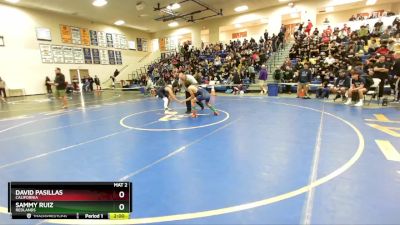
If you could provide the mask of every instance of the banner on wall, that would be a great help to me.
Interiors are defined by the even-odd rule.
[[[98,64],[102,63],[100,61],[100,53],[98,49],[92,49],[93,64]]]
[[[116,64],[120,65],[124,64],[122,62],[122,56],[121,51],[115,51]]]
[[[125,35],[120,35],[120,41],[121,49],[128,49],[128,44],[127,39]]]
[[[113,50],[108,50],[109,62],[110,65],[115,65],[116,63],[115,55]]]
[[[108,51],[104,49],[100,49],[99,51],[100,55],[100,61],[102,65],[107,65],[109,64]]]
[[[72,47],[68,46],[62,46],[62,49],[64,57],[64,63],[69,64],[73,64],[74,62],[74,58],[73,51]]]
[[[41,44],[39,45],[42,61],[42,63],[53,63],[53,57],[52,52],[51,45]]]
[[[60,25],[61,39],[62,43],[66,43],[71,44],[72,42],[72,37],[71,28],[69,26],[65,25]]]
[[[72,50],[73,48],[74,62],[76,64],[83,64],[84,62],[84,56],[83,49],[78,47],[73,47]]]
[[[136,45],[135,41],[128,41],[128,45],[130,50],[136,50]]]
[[[90,48],[83,48],[84,56],[85,65],[86,64],[92,64],[93,62],[92,57],[92,53]]]
[[[101,47],[105,47],[103,48],[107,47],[107,43],[106,36],[105,32],[99,32],[101,31],[97,32],[98,40],[98,46]]]
[[[247,31],[244,32],[232,33],[232,39],[244,38],[247,37]]]
[[[64,63],[63,47],[59,45],[52,45],[53,62],[56,63]]]
[[[159,45],[160,51],[166,51],[165,40],[165,38],[160,38],[159,41]]]
[[[82,44],[81,39],[81,33],[80,28],[76,27],[71,27],[72,40],[72,44],[80,45]]]
[[[90,31],[90,37],[91,45],[96,46],[100,45],[98,43],[97,31],[91,30]]]
[[[85,28],[81,28],[80,30],[81,40],[82,45],[84,45],[89,46],[90,44],[91,39],[90,36],[89,29]]]
[[[112,34],[113,46],[114,48],[119,49],[121,48],[120,41],[120,35],[118,34]]]
[[[142,39],[142,51],[147,52],[148,50],[148,48],[147,39]]]
[[[111,33],[106,33],[106,37],[107,47],[112,48],[113,46],[113,37]]]
[[[137,38],[137,50],[139,51],[143,51],[142,40],[141,38]]]

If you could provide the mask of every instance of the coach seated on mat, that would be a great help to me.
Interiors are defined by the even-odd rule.
[[[185,89],[185,93],[186,99],[190,97],[191,95],[188,91],[186,87],[185,88],[185,83],[186,81],[190,82],[190,84],[194,85],[198,85],[198,83],[195,78],[191,75],[186,75],[182,73],[179,73],[179,83],[178,83],[180,87]],[[186,105],[187,111],[184,113],[189,114],[191,113],[191,103],[190,101],[186,101]],[[204,109],[204,105],[200,102],[197,102],[197,104],[201,107],[202,111]]]
[[[344,104],[349,105],[352,103],[352,99],[353,95],[358,94],[359,101],[354,105],[357,106],[363,106],[364,96],[365,93],[367,92],[366,83],[365,79],[361,77],[361,76],[360,72],[356,70],[352,70],[351,74],[352,78],[351,82],[351,86],[348,92],[348,99],[346,103]]]

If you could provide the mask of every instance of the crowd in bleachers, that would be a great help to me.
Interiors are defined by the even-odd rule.
[[[357,106],[362,106],[364,95],[372,88],[378,90],[377,97],[382,97],[385,93],[389,95],[395,92],[395,101],[399,100],[400,59],[396,51],[400,50],[400,20],[396,17],[390,24],[384,24],[380,18],[376,22],[371,28],[368,24],[363,24],[357,29],[352,30],[346,23],[341,27],[334,27],[328,26],[321,32],[316,28],[309,34],[300,28],[294,33],[295,43],[290,51],[289,57],[281,67],[274,72],[274,76],[275,80],[287,83],[284,89],[285,92],[296,91],[298,97],[303,97],[308,98],[309,88],[317,90],[317,97],[328,97],[329,93],[337,94],[334,99],[341,98],[349,105],[351,102],[351,97],[358,98]],[[289,83],[297,83],[297,90],[293,90],[293,86]]]
[[[207,84],[213,81],[218,84],[228,84],[232,83],[237,84],[247,83],[245,84],[255,83],[256,79],[263,70],[263,66],[272,54],[282,48],[284,44],[284,39],[286,30],[283,25],[278,35],[273,34],[269,35],[267,31],[257,40],[253,38],[241,40],[233,40],[226,44],[220,43],[206,45],[202,44],[201,48],[191,48],[187,42],[180,48],[179,52],[173,53],[148,67],[148,75],[152,81],[159,85],[166,83],[170,83],[175,79],[174,72],[175,67],[180,72],[193,75],[197,79],[199,84]],[[262,79],[266,78],[265,72],[262,72]],[[143,82],[147,79],[143,77]]]

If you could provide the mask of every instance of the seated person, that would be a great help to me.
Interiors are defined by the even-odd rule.
[[[330,91],[328,86],[329,82],[326,80],[321,84],[321,88],[320,86],[316,91],[316,98],[322,99],[325,98],[329,98],[329,91]]]
[[[339,75],[334,84],[334,85],[331,90],[333,94],[337,94],[335,98],[333,99],[335,100],[341,97],[342,97],[343,102],[345,99],[345,95],[347,91],[350,87],[351,86],[350,82],[350,78],[347,75],[346,71],[344,70],[340,70],[339,73]]]
[[[349,105],[352,103],[352,97],[354,94],[358,94],[359,99],[358,103],[355,104],[355,106],[363,106],[364,95],[367,91],[366,86],[365,88],[366,83],[364,79],[365,78],[362,78],[360,73],[358,72],[360,71],[353,70],[351,74],[352,76],[351,86],[349,90],[348,91],[348,99],[346,103],[344,104]]]

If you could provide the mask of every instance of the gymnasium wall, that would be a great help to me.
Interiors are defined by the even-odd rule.
[[[121,69],[122,65],[101,65],[75,64],[43,64],[41,60],[41,55],[39,49],[39,43],[67,45],[61,43],[60,24],[68,25],[100,31],[124,34],[127,36],[127,40],[136,40],[136,38],[146,38],[151,49],[151,34],[146,32],[128,28],[120,27],[97,23],[71,16],[30,9],[16,7],[0,4],[0,36],[4,36],[5,47],[0,47],[0,76],[6,81],[8,88],[17,89],[24,87],[26,94],[36,94],[45,93],[44,79],[47,75],[53,80],[55,67],[60,67],[66,76],[67,81],[70,81],[69,69],[88,69],[91,76],[98,75],[103,82],[111,75],[116,68]],[[143,63],[138,63],[143,57],[145,62],[159,56],[159,52],[154,53],[129,50],[121,50],[123,63],[125,65],[129,64],[129,67],[120,75],[119,79],[127,79],[129,73],[136,69],[136,67]],[[38,27],[51,28],[52,42],[37,41],[35,30]],[[96,46],[90,46],[90,48],[96,48]],[[69,46],[84,47],[76,45]]]
[[[320,14],[317,15],[317,24],[323,24],[325,18],[329,18],[328,19],[331,24],[342,23],[348,21],[352,15],[356,15],[359,13],[371,13],[371,12],[379,10],[392,11],[397,14],[399,14],[400,10],[399,3],[395,4],[383,4],[360,8],[353,8],[349,10],[347,10],[336,12]]]

